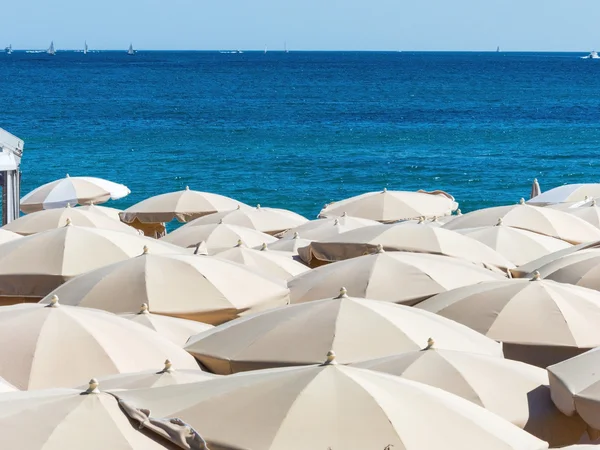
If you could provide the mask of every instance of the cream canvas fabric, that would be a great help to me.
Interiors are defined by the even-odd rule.
[[[600,197],[600,184],[596,183],[590,183],[586,184],[570,184],[557,187],[540,194],[529,200],[527,203],[532,204],[539,204],[541,205],[574,202],[579,202],[587,199],[585,197]]]
[[[542,367],[553,364],[600,345],[600,329],[597,325],[600,320],[600,293],[592,290],[547,280],[542,280],[537,276],[530,280],[512,280],[488,282],[456,289],[433,297],[417,305],[416,308],[432,312],[465,325],[495,340],[503,342],[505,356]]]
[[[21,235],[5,229],[0,229],[0,245],[9,242],[13,241],[22,237]]]
[[[559,258],[549,263],[539,267],[538,271],[543,278],[563,283],[567,283],[584,287],[600,291],[600,249],[586,249]]]
[[[192,357],[179,347],[148,328],[103,311],[62,305],[56,301],[50,305],[28,304],[0,307],[0,375],[19,389],[38,389],[76,386],[93,376],[102,376],[154,368],[168,358],[178,367],[185,369],[196,369],[197,365]]]
[[[269,244],[267,246],[269,250],[277,251],[288,252],[292,254],[292,256],[298,256],[298,250],[299,248],[308,246],[312,241],[311,240],[300,237],[299,233],[295,232],[291,238],[283,238]]]
[[[53,295],[58,295],[62,304],[95,308],[115,313],[126,313],[139,312],[140,305],[146,304],[152,313],[184,318],[212,324],[222,323],[244,314],[287,304],[289,300],[289,291],[284,281],[272,278],[236,263],[206,256],[184,255],[158,255],[151,252],[89,272],[70,281],[43,299],[41,303],[49,303]]]
[[[313,220],[289,230],[282,234],[282,239],[292,239],[297,232],[303,239],[315,240],[326,240],[334,237],[342,233],[363,227],[377,225],[378,222],[371,220],[353,217],[343,214],[339,217],[324,218]]]
[[[187,186],[185,190],[158,195],[142,201],[128,208],[120,214],[121,220],[128,223],[138,220],[143,223],[163,223],[176,219],[180,222],[188,222],[193,219],[217,212],[234,210],[239,207],[244,208],[250,208],[241,202],[221,195],[191,190]]]
[[[133,405],[143,405],[159,416],[176,416],[188,423],[201,433],[212,449],[294,450],[331,449],[356,450],[391,448],[395,450],[545,450],[549,445],[494,414],[457,396],[429,386],[386,374],[336,364],[331,355],[332,362],[324,365],[255,371],[192,384],[142,390],[120,391],[119,395]]]
[[[523,229],[559,239],[575,244],[600,240],[600,230],[582,219],[565,212],[521,203],[521,204],[488,208],[468,213],[456,218],[444,226],[445,229],[453,230],[491,226],[496,225],[501,218],[503,225]]]
[[[597,204],[595,199],[588,205],[583,206],[567,210],[567,212],[586,221],[595,227],[600,229],[600,208]]]
[[[343,364],[367,360],[422,348],[430,337],[434,337],[442,348],[459,349],[498,356],[503,354],[499,344],[463,326],[436,315],[408,307],[372,300],[350,298],[343,294],[337,298],[290,306],[260,313],[227,323],[191,338],[185,348],[213,373],[224,374],[274,367],[314,364],[322,359],[322,355],[332,348],[336,352],[338,361]]]
[[[110,218],[115,220],[120,221],[120,214],[122,210],[110,207],[95,205],[94,203],[89,205],[85,205],[76,207],[76,209],[79,209],[83,211],[92,212],[104,215]]]
[[[319,214],[319,218],[339,217],[345,214],[353,217],[373,220],[384,223],[416,218],[423,216],[428,217],[450,215],[459,205],[445,195],[436,195],[419,192],[391,191],[385,189],[382,191],[365,193],[360,195],[326,205]]]
[[[403,252],[386,252],[380,249],[377,253],[358,257],[316,268],[289,281],[291,303],[300,303],[329,297],[343,285],[351,296],[381,300],[402,304],[412,305],[439,293],[460,287],[479,283],[484,281],[503,280],[503,276],[464,261],[444,256]]]

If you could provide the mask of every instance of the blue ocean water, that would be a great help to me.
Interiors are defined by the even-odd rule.
[[[16,52],[11,55],[0,54],[0,126],[25,140],[22,193],[65,174],[97,176],[128,184],[133,194],[106,206],[125,207],[152,195],[186,187],[220,193],[251,204],[288,208],[312,218],[325,203],[367,191],[383,189],[444,189],[457,197],[463,211],[515,202],[528,194],[533,177],[538,177],[543,189],[567,183],[599,181],[597,156],[600,145],[600,61],[581,60],[577,54],[481,53],[248,52],[241,54],[222,54],[218,52],[140,52],[132,57],[122,52],[77,53],[60,51],[56,56]]]

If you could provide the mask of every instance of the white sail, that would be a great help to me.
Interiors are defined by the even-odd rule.
[[[10,54],[12,54],[12,44],[9,45],[9,46],[5,48],[5,53]]]
[[[83,53],[86,54],[88,53],[88,46],[86,41],[84,44],[84,48]]]
[[[48,47],[47,54],[51,55],[55,55],[55,50],[54,46],[53,41],[52,41],[49,48]]]
[[[266,45],[264,49],[264,54],[266,54],[268,50]]]
[[[284,52],[287,53],[288,53],[287,44],[287,42],[284,42]]]
[[[135,53],[134,49],[133,48],[132,44],[130,44],[127,54],[128,52],[128,55],[134,55]]]

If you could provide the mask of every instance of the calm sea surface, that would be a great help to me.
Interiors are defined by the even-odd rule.
[[[543,190],[563,183],[599,182],[600,61],[582,60],[576,54],[494,53],[346,53],[281,52],[230,54],[215,52],[141,52],[131,58],[123,52],[80,53],[60,52],[55,56],[17,52],[10,55],[0,54],[0,126],[25,140],[22,193],[65,174],[97,176],[128,184],[133,194],[108,206],[125,207],[152,195],[186,187],[220,193],[251,204],[288,208],[312,218],[325,203],[367,191],[383,189],[442,189],[454,194],[464,210],[515,202],[528,194],[533,177],[539,178]]]

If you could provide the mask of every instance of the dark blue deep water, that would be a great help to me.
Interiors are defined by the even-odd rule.
[[[123,52],[80,53],[60,52],[55,56],[17,52],[10,55],[0,54],[0,126],[24,139],[23,193],[65,174],[97,176],[128,184],[133,194],[108,206],[125,207],[147,197],[185,187],[221,193],[251,204],[288,208],[313,218],[324,203],[367,191],[383,189],[442,189],[454,194],[464,210],[515,202],[528,194],[533,177],[538,177],[543,189],[567,183],[598,182],[600,103],[600,61],[582,60],[576,54],[430,53],[267,53],[221,54],[217,52],[141,52],[131,58]]]

